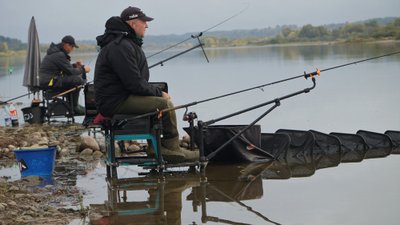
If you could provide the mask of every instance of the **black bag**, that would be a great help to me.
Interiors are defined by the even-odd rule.
[[[261,149],[261,129],[259,125],[254,125],[248,129],[243,133],[222,149],[213,157],[209,160],[213,162],[227,162],[231,163],[244,162],[266,162],[272,159],[271,155],[267,152]],[[215,125],[213,126],[208,126],[204,131],[204,146],[205,156],[207,156],[215,151],[248,125]],[[199,131],[195,127],[195,134],[194,139],[196,144],[199,146],[200,142]],[[191,133],[189,128],[184,128],[187,133]]]

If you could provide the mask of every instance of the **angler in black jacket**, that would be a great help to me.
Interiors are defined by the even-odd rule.
[[[45,90],[50,89],[58,89],[65,90],[73,88],[86,83],[86,73],[90,72],[90,66],[83,65],[81,61],[71,64],[71,58],[69,55],[73,50],[74,48],[78,48],[73,37],[68,35],[62,39],[61,43],[57,44],[51,43],[50,47],[48,48],[46,56],[43,59],[41,63],[39,75],[40,77],[40,84],[41,88]],[[72,101],[74,106],[74,110],[76,115],[83,115],[84,111],[83,107],[78,104],[79,94],[79,89],[73,93],[73,97]]]
[[[143,42],[142,39],[147,28],[147,22],[154,19],[147,16],[138,8],[134,7],[128,7],[122,12],[120,17],[112,17],[108,19],[105,25],[105,33],[96,38],[101,49],[96,62],[94,82],[96,103],[99,111],[103,115],[109,117],[115,114],[142,114],[173,107],[169,94],[162,91],[158,88],[149,84],[149,70],[146,57],[141,47]],[[165,159],[176,162],[183,161],[198,160],[198,152],[190,151],[179,147],[179,135],[177,128],[176,116],[174,110],[163,114],[163,137],[161,141],[161,151]],[[150,149],[147,154],[155,154]]]

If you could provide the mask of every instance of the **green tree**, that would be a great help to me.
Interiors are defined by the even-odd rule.
[[[329,33],[327,29],[325,27],[321,26],[315,27],[310,24],[309,24],[302,27],[299,33],[299,37],[301,38],[312,39],[320,39],[328,35]]]
[[[0,52],[8,52],[9,50],[8,43],[6,42],[2,42],[0,45]]]

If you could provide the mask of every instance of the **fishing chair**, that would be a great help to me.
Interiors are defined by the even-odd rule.
[[[66,117],[70,122],[70,119],[73,124],[75,121],[74,117],[73,102],[71,101],[72,97],[72,92],[67,93],[65,94],[61,94],[66,90],[62,89],[45,89],[47,90],[42,90],[43,94],[44,104],[47,107],[46,116],[48,123],[50,123],[52,117]]]
[[[126,115],[117,114],[110,118],[103,117],[101,114],[97,114],[93,119],[93,114],[98,112],[91,106],[95,105],[95,99],[89,96],[94,96],[94,90],[93,85],[89,85],[85,91],[86,115],[86,126],[90,128],[100,125],[103,132],[104,130],[106,151],[106,160],[107,178],[117,178],[117,167],[120,165],[138,165],[147,168],[156,169],[161,172],[164,168],[164,161],[161,154],[160,147],[160,139],[162,132],[162,121],[155,115],[148,116],[134,115],[130,114]],[[124,148],[124,141],[130,141],[132,140],[146,140],[149,146],[152,143],[154,155],[144,155],[145,149],[133,152],[127,152]],[[161,88],[164,92],[168,91],[167,83],[163,82],[151,83],[151,84]],[[118,142],[121,150],[121,156],[117,156],[115,146],[115,142]],[[123,153],[129,154],[124,157]]]
[[[162,171],[164,163],[160,149],[160,138],[162,131],[162,122],[154,116],[147,116],[140,118],[135,118],[137,115],[124,115],[118,114],[110,118],[105,118],[102,123],[105,135],[106,157],[107,178],[118,178],[116,169],[120,165],[137,165],[149,168],[156,168]],[[147,140],[148,145],[152,144],[154,153],[154,155],[146,155],[140,154],[146,150],[141,150],[133,152],[128,152],[133,156],[127,155],[122,155],[127,152],[125,151],[121,144],[121,156],[117,156],[115,146],[115,141],[120,143],[124,141],[129,141],[131,140]]]

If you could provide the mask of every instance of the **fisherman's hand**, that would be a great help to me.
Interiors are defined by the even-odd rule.
[[[171,97],[168,93],[164,92],[162,92],[162,97],[167,100],[170,100],[171,98]]]
[[[86,65],[84,65],[83,68],[85,72],[85,73],[89,73],[91,69],[90,66]]]
[[[83,65],[81,60],[79,60],[75,62],[76,67],[82,67]]]

